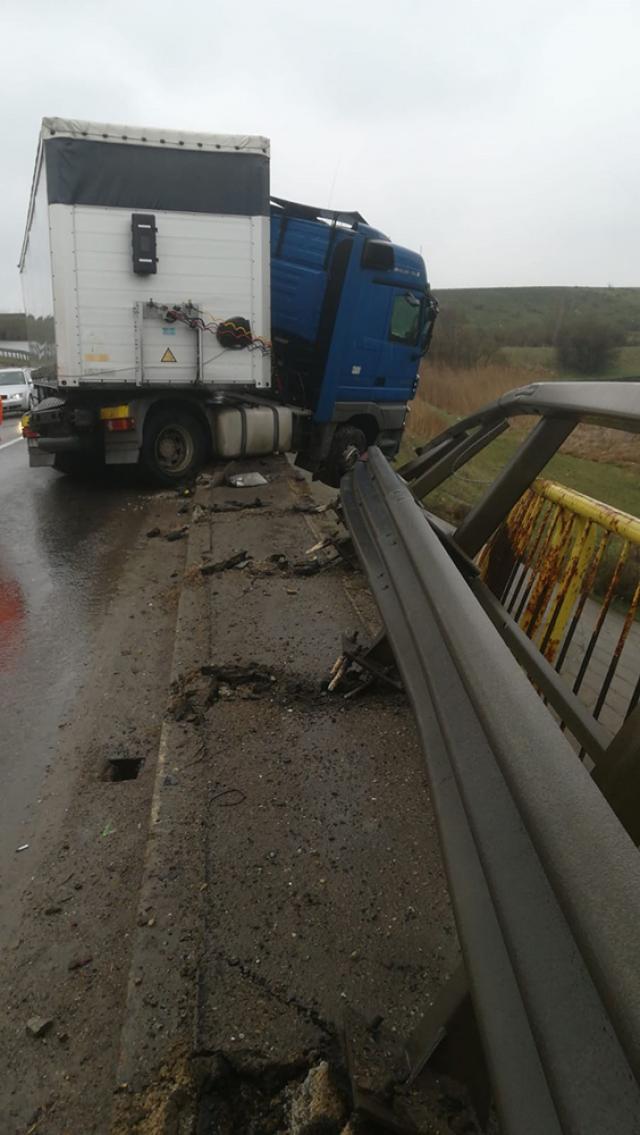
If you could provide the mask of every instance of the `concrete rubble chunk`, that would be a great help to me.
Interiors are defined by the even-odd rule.
[[[27,1021],[26,1030],[30,1036],[38,1038],[44,1036],[53,1025],[53,1019],[39,1016],[34,1016]]]
[[[322,1120],[322,1130],[328,1132],[332,1130],[339,1134],[348,1118],[345,1104],[334,1083],[328,1063],[323,1061],[311,1069],[303,1082],[293,1092],[290,1101],[288,1135],[306,1135],[307,1130],[316,1130]]]

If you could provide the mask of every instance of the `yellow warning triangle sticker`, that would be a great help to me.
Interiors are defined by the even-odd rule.
[[[163,354],[161,358],[161,363],[176,363],[177,361],[173,353],[170,348],[167,348]]]

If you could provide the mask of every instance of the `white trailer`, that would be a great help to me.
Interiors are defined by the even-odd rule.
[[[31,350],[38,363],[34,378],[49,395],[35,412],[42,429],[31,430],[30,463],[55,464],[64,470],[94,454],[98,437],[107,463],[142,461],[163,480],[179,479],[198,463],[213,437],[220,452],[227,456],[257,430],[256,448],[262,453],[291,445],[291,413],[275,407],[259,411],[259,420],[238,424],[239,409],[215,410],[213,399],[223,393],[269,392],[271,384],[270,334],[269,141],[262,137],[209,135],[48,118],[42,124],[20,267]]]

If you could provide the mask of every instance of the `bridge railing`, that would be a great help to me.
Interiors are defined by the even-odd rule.
[[[31,355],[29,351],[18,349],[13,349],[5,351],[2,349],[2,345],[0,342],[0,367],[16,364],[28,365],[31,360]]]
[[[635,625],[640,602],[640,518],[548,480],[537,478],[480,552],[478,559],[481,575],[505,609],[554,668],[566,677],[574,693],[579,695],[598,720],[604,709],[609,729],[614,734],[640,701],[640,625]]]

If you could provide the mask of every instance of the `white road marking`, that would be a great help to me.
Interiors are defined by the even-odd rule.
[[[24,440],[22,437],[17,437],[7,442],[0,444],[0,450]]]

